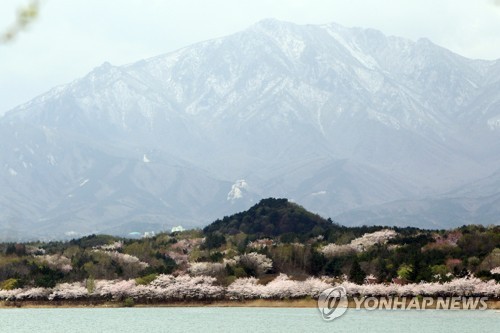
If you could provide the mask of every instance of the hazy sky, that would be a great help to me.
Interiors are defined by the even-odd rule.
[[[301,24],[320,24],[334,22],[350,27],[357,26],[378,29],[387,34],[406,37],[415,40],[423,36],[459,54],[473,58],[500,59],[500,0],[164,0],[42,0],[40,16],[27,30],[18,35],[14,41],[0,46],[0,114],[60,84],[66,83],[84,75],[105,61],[120,65],[168,52],[196,42],[226,35],[239,31],[264,18],[275,18]],[[17,8],[26,4],[30,0],[1,0],[0,5],[0,32],[5,32],[14,21]]]

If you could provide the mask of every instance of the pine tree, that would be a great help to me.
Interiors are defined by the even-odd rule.
[[[356,260],[355,260],[352,265],[349,274],[349,280],[353,282],[360,285],[364,283],[364,280],[366,276],[366,274],[361,268],[358,261]]]

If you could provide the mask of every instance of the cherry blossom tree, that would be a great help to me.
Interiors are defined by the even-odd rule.
[[[491,274],[500,274],[500,266],[496,267],[490,270]]]
[[[24,289],[20,288],[15,288],[17,289],[7,290],[0,289],[0,300],[12,300],[16,299],[17,295],[23,293],[24,291]]]
[[[304,281],[299,281],[291,280],[286,274],[281,274],[266,285],[259,284],[257,279],[253,277],[247,278],[241,278],[234,281],[227,289],[227,295],[229,299],[242,299],[265,298],[275,299],[294,298],[298,298],[308,296],[316,298],[324,290],[331,287],[332,285],[321,279],[311,277]]]
[[[35,256],[36,260],[40,262],[41,263],[45,264],[50,268],[59,270],[65,273],[67,273],[73,269],[72,265],[71,264],[71,260],[63,255],[56,254],[54,255],[45,255]]]
[[[266,238],[262,238],[264,239],[259,239],[249,243],[247,246],[248,248],[253,249],[259,249],[268,248],[275,244],[275,243],[272,239]]]
[[[72,283],[62,283],[55,286],[52,291],[48,297],[49,300],[53,300],[62,299],[67,300],[71,299],[72,300],[84,298],[88,296],[88,292],[86,287],[83,282],[76,282]]]
[[[366,250],[370,247],[376,244],[384,244],[390,239],[394,238],[398,234],[393,230],[388,229],[384,229],[371,233],[367,233],[362,236],[351,241],[350,245],[358,252],[362,252]]]
[[[264,274],[272,268],[273,264],[272,260],[265,255],[256,253],[255,252],[251,252],[242,255],[238,257],[235,257],[235,260],[241,265],[254,271],[258,276]]]
[[[225,264],[221,263],[203,262],[198,262],[196,263],[191,263],[189,268],[188,271],[193,275],[204,275],[216,277],[216,276],[220,276],[225,274]]]
[[[500,285],[493,280],[487,281],[483,281],[479,279],[471,277],[464,277],[455,279],[449,282],[442,283],[436,282],[410,283],[411,284],[401,285],[393,283],[389,284],[370,284],[358,285],[348,281],[342,282],[340,285],[346,289],[349,296],[414,296],[422,295],[423,296],[485,296],[498,297],[500,294]]]
[[[258,280],[254,277],[248,277],[244,278],[240,278],[236,280],[228,286],[227,291],[227,295],[229,299],[249,299],[260,298],[264,293],[265,286],[258,284]]]
[[[93,247],[93,249],[100,249],[106,251],[116,251],[123,248],[123,241],[117,241],[111,244],[102,245]]]
[[[393,230],[388,229],[384,229],[371,233],[367,233],[360,237],[353,240],[349,244],[341,245],[332,243],[327,245],[323,247],[321,251],[325,256],[330,257],[341,256],[346,255],[350,253],[357,253],[366,251],[367,249],[376,244],[385,244],[389,239],[393,238],[398,234]]]
[[[339,245],[332,243],[325,246],[321,249],[321,251],[324,255],[328,257],[343,256],[349,254],[354,253],[357,251],[349,244],[343,245]]]
[[[122,265],[136,265],[140,267],[142,269],[146,268],[150,265],[148,263],[140,261],[139,258],[136,257],[128,254],[124,254],[116,251],[106,251],[94,250],[95,252],[99,252],[107,254],[109,256],[115,261]]]
[[[132,279],[128,280],[95,280],[95,288],[92,294],[95,297],[109,299],[120,300],[132,294],[133,290],[136,286],[135,280]]]
[[[166,300],[171,299],[175,300],[192,299],[214,299],[221,298],[224,294],[224,288],[215,284],[216,280],[215,278],[207,276],[196,276],[192,277],[188,275],[172,276],[174,275],[160,275],[153,281],[151,283],[152,296]]]
[[[201,275],[197,276],[183,275],[160,275],[148,285],[137,285],[134,279],[126,280],[94,280],[95,287],[93,291],[89,291],[84,282],[62,283],[58,284],[53,288],[31,288],[7,290],[0,290],[0,300],[75,300],[93,298],[108,300],[121,300],[131,297],[137,300],[175,301],[190,300],[210,300],[227,298],[231,300],[254,299],[277,299],[310,297],[317,298],[322,291],[333,286],[344,286],[349,296],[379,297],[398,296],[461,296],[500,297],[500,285],[495,280],[485,281],[472,277],[457,278],[449,282],[442,283],[436,282],[410,283],[405,285],[377,283],[360,285],[349,281],[345,281],[334,284],[331,278],[315,278],[311,277],[303,281],[294,280],[285,274],[281,274],[266,285],[260,284],[258,279],[254,277],[241,278],[236,280],[226,288],[217,285],[215,277]]]
[[[15,298],[18,300],[38,300],[47,299],[51,293],[53,291],[49,288],[35,287],[36,288],[31,288],[23,289],[22,292],[18,293]]]

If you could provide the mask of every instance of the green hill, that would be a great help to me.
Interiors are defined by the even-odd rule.
[[[261,201],[246,211],[219,219],[202,230],[206,233],[219,233],[227,235],[233,235],[241,232],[258,237],[271,237],[282,236],[288,234],[306,237],[321,235],[336,226],[330,219],[325,219],[316,214],[311,213],[302,207],[285,199],[268,198]]]

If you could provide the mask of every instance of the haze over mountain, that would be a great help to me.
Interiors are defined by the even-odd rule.
[[[389,37],[376,30],[327,25],[300,25],[274,20],[264,20],[239,33],[193,45],[174,52],[118,67],[105,63],[84,77],[54,89],[12,110],[0,119],[0,233],[4,238],[29,237],[59,237],[98,232],[120,234],[164,229],[180,224],[186,227],[204,226],[219,217],[245,209],[265,196],[286,197],[313,211],[346,225],[377,224],[413,225],[420,227],[447,227],[470,223],[499,224],[500,179],[500,61],[470,60],[423,39],[416,42],[397,37]]]

